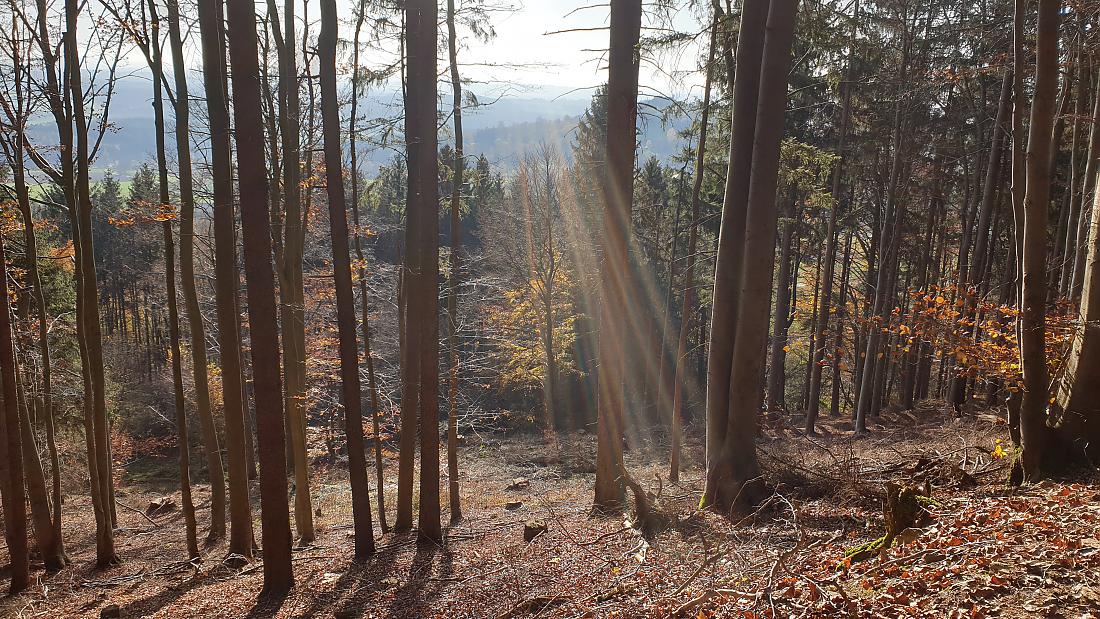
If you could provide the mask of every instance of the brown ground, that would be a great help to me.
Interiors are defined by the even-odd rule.
[[[156,526],[136,511],[120,507],[117,539],[123,563],[105,571],[92,570],[94,530],[88,498],[72,494],[66,501],[66,539],[74,565],[53,576],[35,571],[39,583],[28,592],[0,601],[0,617],[98,617],[108,605],[119,605],[122,617],[754,617],[1100,617],[1100,479],[1093,473],[1010,492],[1003,487],[1006,460],[990,457],[997,438],[1008,441],[996,416],[985,414],[960,419],[933,408],[914,413],[884,415],[870,437],[853,440],[840,423],[825,423],[825,437],[808,439],[773,423],[762,440],[763,462],[777,493],[753,514],[732,521],[694,508],[701,488],[698,436],[689,447],[688,469],[677,486],[665,483],[660,502],[677,524],[647,543],[618,517],[589,517],[595,444],[590,435],[571,434],[550,445],[540,437],[470,436],[461,454],[464,521],[449,527],[445,546],[418,547],[410,535],[381,535],[378,554],[364,565],[352,565],[347,486],[341,470],[321,471],[314,479],[314,507],[319,511],[317,544],[295,551],[296,586],[285,599],[256,605],[262,575],[259,562],[235,570],[221,564],[225,544],[207,548],[205,561],[196,567],[178,563],[185,553],[179,512],[156,518]],[[881,497],[884,482],[931,480],[936,500],[934,524],[881,557],[838,570],[846,549],[882,534]],[[635,439],[627,463],[636,478],[655,490],[665,456],[662,446]],[[120,501],[139,510],[169,490],[135,471],[119,492]],[[530,519],[545,521],[550,530],[530,543],[523,541],[523,522]],[[200,524],[208,506],[208,488],[199,486]],[[507,489],[518,476],[530,480],[526,489]],[[397,490],[387,485],[391,511]]]

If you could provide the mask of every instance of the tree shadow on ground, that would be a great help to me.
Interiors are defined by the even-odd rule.
[[[121,607],[120,617],[142,617],[149,616],[172,604],[188,592],[205,584],[204,578],[193,576],[184,582],[168,584],[166,588],[150,596],[132,601]]]
[[[432,544],[417,543],[415,531],[387,536],[375,554],[365,561],[350,563],[346,571],[335,584],[331,594],[314,597],[310,606],[300,617],[304,619],[313,619],[329,611],[342,618],[362,617],[367,609],[381,610],[379,599],[388,586],[381,582],[388,576],[399,576],[394,567],[411,545],[416,549],[403,584],[395,591],[393,600],[384,616],[388,618],[419,617],[441,593],[443,584],[452,573],[452,555],[449,547]],[[441,556],[438,569],[434,566],[437,554]]]
[[[263,593],[257,600],[255,604],[246,617],[248,619],[264,619],[275,616],[286,600],[288,596],[289,592]]]

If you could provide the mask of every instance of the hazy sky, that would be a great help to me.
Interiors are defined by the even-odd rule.
[[[460,63],[469,64],[464,72],[472,79],[551,87],[550,91],[593,87],[606,81],[605,51],[610,33],[606,29],[556,33],[563,30],[605,28],[609,22],[609,9],[605,4],[591,0],[517,0],[515,12],[495,14],[494,25],[497,35],[489,44],[467,40],[467,48],[460,53]],[[643,60],[640,80],[643,94],[671,93],[682,94],[702,82],[698,75],[683,75],[696,69],[701,46],[706,44],[705,35],[675,52],[667,52]],[[695,35],[702,27],[689,9],[682,9],[672,16],[672,27]],[[644,26],[668,28],[668,22],[651,14],[646,17]],[[643,36],[659,34],[657,30],[643,30]],[[498,66],[505,63],[520,65],[513,69]],[[493,66],[477,66],[481,63],[498,63]],[[583,91],[578,96],[588,96]],[[653,8],[647,3],[647,11]]]

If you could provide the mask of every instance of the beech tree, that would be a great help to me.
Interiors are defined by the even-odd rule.
[[[274,302],[275,296],[266,172],[259,86],[258,40],[255,14],[252,4],[244,0],[230,0],[227,4],[227,39],[233,79],[233,113],[235,118],[239,185],[250,335],[254,397],[257,414],[258,456],[260,470],[261,520],[265,593],[275,594],[288,590],[293,583],[291,552],[291,534],[287,509],[287,483],[278,325]]]
[[[439,188],[438,137],[436,124],[438,27],[438,7],[435,1],[409,0],[405,9],[407,64],[405,122],[405,138],[408,150],[408,198],[406,208],[406,247],[404,356],[403,361],[402,442],[412,439],[412,416],[407,413],[406,406],[419,413],[420,441],[420,491],[418,521],[418,539],[439,542],[442,538],[440,516],[438,396],[439,390],[439,306]],[[406,482],[411,484],[411,453],[403,448],[401,453]],[[411,525],[411,515],[404,511],[399,497],[397,527]]]
[[[356,558],[363,558],[374,552],[373,527],[371,517],[370,496],[363,443],[362,408],[354,300],[351,273],[346,204],[343,175],[340,110],[337,96],[336,53],[338,34],[338,20],[335,0],[324,0],[321,5],[322,19],[319,48],[321,97],[324,132],[324,151],[338,323],[340,355],[341,396],[344,412],[350,482],[352,494]]]
[[[787,99],[787,76],[790,65],[797,0],[745,2],[738,46],[738,74],[734,97],[734,129],[728,176],[733,177],[748,170],[747,177],[728,181],[722,232],[715,281],[711,363],[729,368],[729,374],[710,383],[716,368],[708,367],[707,474],[702,504],[724,512],[757,502],[762,490],[753,442],[762,395],[762,350],[766,340],[777,215],[775,209],[780,149]],[[732,302],[719,306],[718,272],[736,268],[742,272],[736,279],[739,301],[733,314]],[[725,334],[731,341],[718,341],[715,334],[718,322],[733,322],[734,332]],[[755,113],[751,134],[739,133],[739,129],[751,126],[744,117]],[[763,33],[765,16],[767,35],[759,38],[746,36],[752,29]],[[714,348],[729,352],[729,361],[715,358]],[[744,200],[742,223],[736,201]],[[729,397],[725,407],[711,401]],[[725,290],[723,300],[730,301],[732,296]],[[739,239],[729,239],[727,235],[739,233]],[[752,143],[745,135],[753,135]]]

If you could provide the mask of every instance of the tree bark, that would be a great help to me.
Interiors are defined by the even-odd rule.
[[[439,388],[439,282],[439,204],[436,105],[437,96],[438,6],[434,0],[408,0],[405,11],[407,32],[408,74],[406,117],[406,140],[408,144],[408,197],[409,227],[415,234],[415,244],[409,247],[410,270],[409,291],[407,299],[406,338],[407,353],[418,367],[418,394],[421,462],[418,540],[437,543],[442,540],[440,497],[438,392]],[[416,212],[415,227],[412,216]]]
[[[1041,466],[1047,443],[1048,372],[1046,365],[1045,342],[1047,217],[1050,195],[1050,149],[1058,74],[1058,49],[1060,0],[1039,0],[1035,86],[1032,107],[1026,159],[1027,186],[1024,197],[1024,224],[1023,229],[1020,355],[1024,386],[1020,425],[1022,446],[1020,464],[1024,481],[1035,481],[1041,476]]]
[[[321,0],[321,30],[318,43],[325,164],[335,287],[340,359],[341,395],[343,405],[351,491],[356,559],[364,559],[375,551],[368,479],[363,442],[362,409],[354,296],[352,284],[341,141],[341,123],[337,90],[336,57],[339,24],[335,0]]]
[[[167,10],[170,44],[173,60],[175,91],[175,131],[178,171],[178,186],[180,201],[180,278],[188,324],[196,411],[199,418],[211,487],[211,521],[208,539],[215,540],[225,536],[226,487],[219,440],[211,409],[207,371],[208,365],[205,332],[195,280],[194,247],[194,218],[195,206],[189,133],[190,104],[180,20],[178,0],[167,0]]]
[[[287,480],[283,407],[274,283],[264,150],[259,85],[259,71],[256,22],[253,3],[247,0],[230,0],[227,4],[229,54],[233,72],[233,96],[243,237],[255,403],[257,412],[258,456],[260,471],[261,524],[264,558],[264,593],[277,594],[287,591],[292,586],[291,535],[287,505]]]
[[[754,442],[763,394],[763,352],[767,339],[777,223],[776,198],[780,151],[787,105],[788,76],[798,0],[771,0],[762,48],[752,147],[744,230],[744,244],[739,291],[742,300],[734,319],[735,329],[730,374],[726,379],[728,406],[721,446],[715,453],[709,450],[709,426],[706,485],[701,505],[727,514],[758,501],[763,492]],[[749,71],[755,71],[755,65],[740,65],[738,82]],[[708,402],[712,396],[713,385],[708,385]],[[715,323],[730,316],[715,316]],[[746,2],[742,19],[750,8]],[[740,101],[735,95],[735,113]],[[741,38],[747,34],[743,22]],[[734,141],[748,140],[743,135]],[[729,174],[737,173],[732,165]]]
[[[625,360],[628,343],[623,317],[640,309],[627,304],[638,298],[630,288],[632,281],[629,253],[633,191],[639,61],[637,47],[640,35],[642,8],[641,0],[611,0],[610,49],[608,58],[606,172],[602,185],[603,213],[603,251],[600,264],[600,315],[597,438],[597,461],[594,506],[602,510],[614,509],[622,503],[626,473],[623,462],[623,424],[626,395],[624,390],[627,379]]]

